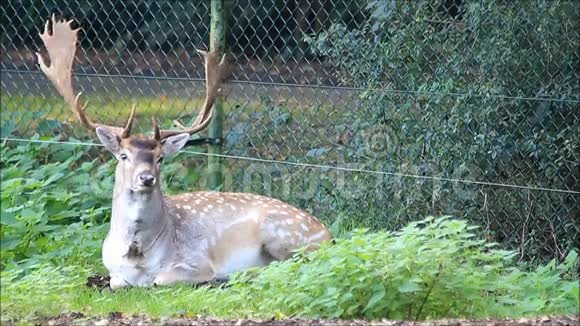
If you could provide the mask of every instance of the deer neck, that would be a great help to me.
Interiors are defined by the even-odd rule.
[[[159,186],[156,186],[151,192],[145,193],[132,192],[125,187],[122,183],[116,181],[113,199],[110,232],[113,236],[120,237],[124,242],[130,246],[130,251],[144,252],[154,244],[161,237],[162,233],[166,232],[169,225],[169,220],[166,214],[166,207],[163,195]]]

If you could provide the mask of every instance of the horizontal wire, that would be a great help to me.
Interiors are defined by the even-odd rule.
[[[513,96],[498,94],[471,94],[455,92],[438,92],[394,89],[382,88],[371,88],[371,89],[359,87],[337,86],[310,84],[285,83],[243,80],[228,80],[227,83],[238,84],[247,84],[263,86],[298,88],[313,88],[343,91],[382,91],[391,93],[406,94],[419,94],[442,95],[455,96],[460,97],[465,96],[494,98],[510,100],[525,101],[540,101],[563,102],[575,104],[579,104],[580,100],[568,99],[561,99],[545,97],[535,97]],[[75,76],[83,77],[106,78],[135,79],[156,80],[179,81],[191,81],[204,82],[205,78],[183,77],[155,76],[116,74],[112,75],[96,73],[74,73]],[[14,73],[19,74],[42,74],[42,72],[38,71],[11,69],[0,69],[0,72]]]
[[[418,175],[403,173],[379,171],[363,169],[342,167],[330,165],[304,163],[296,162],[274,160],[224,154],[213,154],[202,152],[183,150],[181,152],[192,154],[225,158],[266,163],[277,164],[324,169],[332,169],[340,171],[353,172],[357,172],[371,174],[411,178],[438,181],[443,181],[470,184],[529,190],[561,193],[576,194],[580,194],[580,191],[552,188],[516,185],[472,180]],[[23,139],[6,137],[2,138],[4,143],[8,141],[20,142],[39,143],[68,145],[95,146],[103,147],[102,144],[82,142],[70,142],[46,140]]]

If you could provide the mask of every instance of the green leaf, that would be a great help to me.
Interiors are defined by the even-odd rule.
[[[397,290],[401,293],[411,293],[420,290],[420,288],[415,282],[411,281],[407,281],[400,285]]]
[[[367,311],[375,307],[385,296],[386,291],[384,285],[380,283],[377,283],[372,287],[372,291],[373,295],[372,295],[363,311]]]

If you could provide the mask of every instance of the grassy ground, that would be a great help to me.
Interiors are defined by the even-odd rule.
[[[141,96],[119,97],[105,102],[101,96],[83,96],[83,100],[88,102],[87,115],[92,119],[106,124],[123,125],[129,114],[132,105],[136,105],[137,109],[136,119],[138,123],[138,130],[144,129],[148,131],[151,127],[151,118],[155,117],[164,125],[170,125],[172,120],[183,117],[190,118],[192,114],[196,114],[203,103],[203,98],[194,98],[190,99],[178,98],[169,99],[162,97],[145,97]],[[25,128],[31,130],[51,131],[45,128],[71,123],[78,126],[76,117],[66,103],[61,98],[55,97],[45,98],[41,96],[10,94],[10,96],[2,96],[2,121],[14,123],[16,128]],[[223,111],[228,112],[234,104],[225,101]]]
[[[210,297],[207,289],[194,289],[190,286],[177,286],[169,288],[135,289],[112,292],[108,290],[99,291],[85,286],[87,277],[95,271],[90,268],[85,269],[79,266],[61,269],[53,267],[41,268],[26,277],[26,280],[11,281],[10,276],[3,275],[3,285],[10,289],[2,295],[3,314],[3,320],[23,320],[40,316],[53,316],[66,312],[82,312],[88,315],[98,315],[105,316],[112,312],[123,312],[129,314],[143,313],[152,316],[167,316],[176,315],[187,312],[188,315],[207,314],[225,316],[232,316],[230,307],[216,304],[217,297],[214,289]]]

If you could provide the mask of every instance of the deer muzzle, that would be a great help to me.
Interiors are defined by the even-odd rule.
[[[138,174],[136,179],[137,179],[135,183],[140,189],[140,190],[144,190],[146,191],[155,186],[157,181],[155,175],[150,172],[146,171],[145,171]]]

